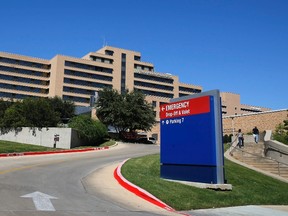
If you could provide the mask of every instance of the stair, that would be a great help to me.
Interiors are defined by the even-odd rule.
[[[243,148],[236,147],[232,150],[230,150],[230,156],[235,159],[242,163],[246,164],[249,166],[273,175],[279,176],[287,180],[288,182],[288,166],[277,162],[277,161],[271,159],[264,156],[264,143],[260,142],[257,144],[253,142],[254,143],[245,143]]]

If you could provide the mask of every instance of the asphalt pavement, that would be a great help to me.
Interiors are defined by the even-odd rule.
[[[260,216],[288,216],[288,206],[246,206],[196,210],[181,212],[177,212],[170,208],[160,207],[151,201],[156,199],[150,194],[142,189],[135,186],[121,176],[122,180],[132,187],[137,188],[133,191],[139,191],[147,196],[151,196],[150,201],[141,198],[138,193],[132,193],[122,186],[119,183],[115,178],[115,171],[123,161],[129,157],[134,157],[159,152],[156,146],[138,145],[133,146],[125,144],[120,144],[107,151],[97,151],[61,154],[41,156],[19,156],[6,158],[2,158],[0,164],[0,216],[16,216],[37,215],[42,216],[55,215],[60,216],[85,215],[114,216],[112,215],[125,216],[171,215],[218,216],[246,216],[251,215]],[[45,206],[40,204],[44,200]]]

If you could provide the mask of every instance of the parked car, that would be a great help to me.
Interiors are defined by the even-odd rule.
[[[140,138],[136,140],[137,143],[150,144],[155,144],[156,140],[152,137],[148,138],[149,139],[145,138]]]
[[[149,136],[148,141],[152,142],[152,144],[156,144],[156,139],[154,137],[150,137]]]

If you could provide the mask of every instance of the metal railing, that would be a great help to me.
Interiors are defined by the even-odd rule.
[[[227,144],[230,145],[229,149],[226,151],[229,151],[229,155],[233,157],[233,152],[236,151],[240,151],[241,153],[242,162],[244,162],[244,154],[247,154],[257,158],[260,160],[263,159],[268,161],[272,161],[276,163],[277,163],[278,175],[281,176],[281,165],[286,166],[288,169],[288,164],[283,162],[278,161],[275,159],[251,153],[251,152],[246,151],[243,149],[236,147],[238,146],[237,143],[238,139],[237,137],[230,143]],[[248,164],[247,162],[246,164]],[[261,169],[260,167],[259,169]]]

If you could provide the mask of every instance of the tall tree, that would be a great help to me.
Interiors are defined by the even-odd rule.
[[[18,101],[8,104],[0,101],[0,118],[0,128],[2,133],[4,133],[22,127],[40,128],[45,127],[57,127],[58,123],[64,122],[62,120],[66,118],[68,119],[74,116],[74,104],[70,102],[66,102],[59,98],[25,98],[22,102]]]
[[[64,123],[68,122],[68,120],[75,116],[75,107],[73,102],[69,101],[65,101],[59,97],[55,96],[57,97],[49,98],[48,100],[49,102],[52,106],[54,110],[54,112],[58,113],[58,115],[60,116],[60,120],[63,124]]]
[[[78,135],[85,143],[85,145],[98,145],[104,141],[104,139],[108,137],[108,134],[106,126],[98,120],[93,120],[89,117],[91,116],[82,115],[78,115],[80,116],[73,117],[69,123],[69,127],[73,128],[78,131]]]
[[[152,105],[147,102],[145,98],[144,94],[139,91],[134,91],[130,92],[126,90],[125,93],[121,94],[115,89],[104,89],[99,92],[99,97],[96,103],[96,114],[99,119],[103,123],[108,126],[113,126],[116,130],[118,132],[130,130],[130,131],[141,130],[147,131],[151,130],[156,121],[155,120],[154,111]]]
[[[23,112],[26,119],[26,125],[22,125],[28,127],[36,127],[40,128],[45,127],[56,127],[58,122],[60,122],[60,114],[54,111],[54,109],[52,105],[47,98],[27,98],[23,100],[22,105]]]
[[[127,115],[126,119],[128,124],[127,125],[130,131],[138,130],[142,130],[147,131],[151,130],[156,121],[155,122],[154,110],[153,106],[145,100],[145,96],[142,92],[138,91],[134,91],[130,92],[126,92],[124,101],[126,106],[126,115]]]
[[[6,110],[7,109],[11,106],[13,105],[13,101],[11,99],[10,101],[4,100],[1,98],[0,101],[0,119],[3,118]]]
[[[26,120],[22,107],[22,103],[18,101],[16,102],[15,102],[4,111],[4,114],[2,118],[1,119],[0,127],[1,129],[1,133],[5,133],[10,131],[11,130],[15,130],[20,127],[22,127],[26,124]]]

